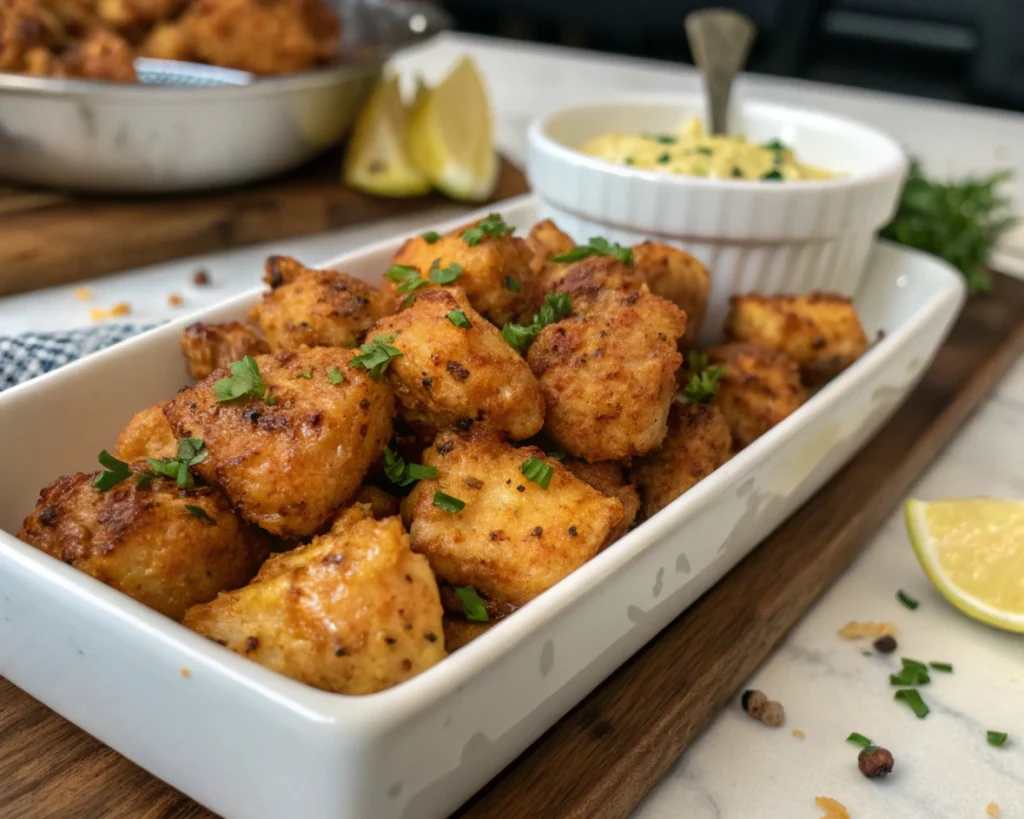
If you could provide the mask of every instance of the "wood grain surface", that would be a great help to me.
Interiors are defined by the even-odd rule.
[[[364,195],[342,186],[340,179],[341,156],[333,151],[305,168],[277,179],[225,191],[158,197],[111,198],[89,197],[0,186],[0,296],[77,281],[163,261],[345,227],[422,210],[446,201],[436,194],[408,199],[387,199]],[[523,173],[505,159],[493,201],[518,195],[529,190]]]
[[[765,659],[777,643],[840,574],[1024,348],[1024,283],[998,275],[994,296],[971,301],[919,387],[883,429],[846,468],[717,585],[552,728],[456,814],[462,819],[624,818],[718,712],[733,701],[740,685]],[[7,682],[0,679],[0,818],[19,819],[208,819],[213,815],[73,726]]]

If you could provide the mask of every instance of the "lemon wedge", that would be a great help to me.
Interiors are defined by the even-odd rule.
[[[907,500],[905,507],[906,525],[913,549],[922,567],[938,590],[955,606],[970,616],[995,627],[1024,633],[1024,501],[988,499],[932,501]]]
[[[409,112],[402,100],[398,76],[379,81],[357,119],[343,167],[343,179],[346,184],[358,190],[377,195],[392,197],[408,197],[422,195],[430,191],[430,182],[413,161],[407,149]]]
[[[485,87],[475,64],[468,56],[459,61],[446,78],[437,87],[420,89],[410,118],[409,145],[412,156],[434,187],[452,198],[474,202],[483,201],[493,194],[498,181],[499,163],[493,144],[491,110]]]

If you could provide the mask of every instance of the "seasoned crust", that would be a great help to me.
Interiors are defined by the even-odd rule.
[[[270,557],[250,584],[187,612],[185,626],[270,669],[326,691],[354,695],[374,693],[406,681],[445,657],[441,607],[437,586],[426,559],[410,550],[408,537],[398,517],[376,520],[359,504],[338,517],[330,531],[289,552]]]
[[[634,268],[628,267],[614,256],[596,255],[571,263],[549,265],[539,283],[544,294],[563,293],[569,295],[576,310],[584,309],[593,301],[614,291],[623,294],[638,292],[649,293],[641,276]]]
[[[443,618],[443,627],[446,651],[450,654],[466,645],[487,631],[495,625],[497,621],[479,622],[473,622],[457,616],[446,613]]]
[[[118,459],[128,462],[150,458],[159,459],[176,457],[177,451],[177,441],[163,411],[168,402],[161,402],[136,414],[120,434],[116,446],[115,453]]]
[[[700,261],[683,250],[664,244],[649,241],[633,247],[633,268],[647,284],[651,292],[675,304],[687,314],[687,328],[684,341],[692,344],[704,321],[710,289],[710,279],[708,271]]]
[[[74,43],[63,56],[62,63],[67,76],[116,82],[133,83],[138,81],[134,66],[134,51],[128,42],[113,32],[97,28],[81,40]]]
[[[254,356],[270,352],[269,346],[256,329],[252,326],[233,321],[220,324],[211,324],[200,322],[189,325],[183,332],[181,342],[182,351],[190,374],[197,381],[205,378],[217,369],[229,367],[232,362],[240,360],[246,355]]]
[[[78,473],[61,477],[42,490],[35,510],[26,518],[19,539],[109,585],[173,619],[180,620],[190,606],[213,599],[219,592],[239,587],[251,578],[269,551],[266,538],[237,519],[227,499],[212,487],[179,488],[173,480],[157,479],[140,489],[133,477],[102,493],[91,485],[95,475]],[[190,512],[186,506],[199,507],[214,523]],[[133,465],[140,472],[149,468],[144,461]]]
[[[640,501],[636,486],[626,480],[623,467],[620,463],[610,461],[591,463],[567,456],[563,461],[564,465],[576,476],[606,496],[616,498],[622,503],[624,511],[623,519],[609,535],[606,545],[609,545],[624,535],[633,526],[640,508]]]

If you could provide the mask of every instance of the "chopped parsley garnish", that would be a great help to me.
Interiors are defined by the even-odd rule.
[[[513,323],[507,323],[502,327],[501,334],[508,344],[520,353],[524,354],[540,330],[534,325],[521,325]]]
[[[874,747],[875,743],[865,736],[857,732],[853,732],[848,736],[846,741],[859,745],[865,748]]]
[[[762,180],[771,181],[778,181],[784,179],[781,173],[776,169],[772,169],[761,177]]]
[[[198,518],[208,525],[216,525],[216,521],[201,507],[196,505],[185,504],[185,509],[192,515]]]
[[[392,358],[400,357],[404,354],[389,343],[395,340],[395,335],[376,335],[371,343],[363,343],[360,347],[362,354],[354,357],[349,361],[352,366],[366,369],[373,380],[380,381],[381,376],[387,368]]]
[[[904,591],[901,589],[897,592],[896,596],[899,602],[905,607],[910,610],[916,610],[919,605],[919,601],[911,597]]]
[[[1009,735],[1005,732],[1001,732],[988,730],[986,734],[988,744],[997,747],[1003,747],[1007,741]]]
[[[385,275],[389,280],[397,284],[396,293],[411,293],[424,287],[428,287],[429,282],[420,276],[420,271],[414,267],[403,265],[393,265]]]
[[[547,489],[550,483],[554,471],[552,467],[541,459],[535,457],[531,457],[522,463],[520,470],[523,475],[529,480],[537,484],[543,489]]]
[[[459,499],[440,491],[435,491],[433,502],[434,506],[450,513],[456,514],[462,511],[465,507],[465,502]]]
[[[474,246],[479,244],[486,235],[497,239],[514,233],[515,228],[506,224],[499,213],[491,213],[476,225],[468,229],[461,234],[461,238],[469,245]]]
[[[402,457],[386,447],[384,453],[384,464],[385,474],[392,483],[401,487],[408,486],[422,479],[435,479],[438,475],[435,467],[406,462]]]
[[[894,686],[916,686],[930,684],[930,677],[928,673],[914,668],[904,668],[897,674],[890,675],[890,684]]]
[[[455,588],[455,595],[462,605],[467,619],[473,622],[488,622],[489,618],[485,605],[475,588],[471,586]]]
[[[699,146],[695,149],[695,153],[710,156],[714,154],[714,152],[712,148],[705,146]]]
[[[416,298],[415,294],[408,294],[402,301],[399,306],[399,309],[402,310],[412,306],[415,302]]]
[[[777,153],[788,150],[787,146],[778,139],[774,139],[763,144],[763,147]]]
[[[206,459],[208,452],[202,439],[194,438],[185,438],[178,441],[178,457],[161,459],[148,458],[149,472],[140,474],[138,484],[141,488],[157,477],[165,477],[175,480],[180,489],[190,487],[195,483],[188,467],[201,463]]]
[[[708,403],[715,397],[720,380],[728,373],[724,366],[710,364],[707,356],[696,351],[690,351],[688,359],[688,367],[691,373],[689,381],[677,397],[681,402]]]
[[[949,663],[931,661],[928,665],[934,670],[947,673],[953,673],[953,665]]]
[[[461,277],[463,273],[463,269],[461,265],[457,263],[453,263],[445,268],[439,268],[440,260],[435,260],[429,271],[429,277],[431,281],[441,285],[453,283]]]
[[[926,717],[930,711],[920,694],[916,689],[901,689],[894,693],[894,700],[903,702],[907,704],[918,718],[922,719]]]
[[[452,324],[456,327],[470,329],[471,325],[464,311],[460,309],[448,312],[447,317]]]
[[[265,403],[269,406],[273,406],[278,403],[278,399],[273,395],[268,394],[265,398]]]
[[[437,242],[440,237],[440,234],[434,231],[429,231],[423,234],[422,233],[422,238],[429,244],[433,244]]]
[[[602,237],[592,237],[586,245],[580,245],[565,253],[549,257],[549,261],[557,263],[571,263],[593,255],[610,255],[614,256],[627,267],[632,266],[632,250],[627,247],[623,247],[616,243],[611,243]]]
[[[504,288],[512,292],[521,292],[521,282],[516,278],[510,275],[504,275]]]
[[[630,166],[635,164],[635,158],[631,156],[627,156],[624,160],[624,164]]]
[[[657,160],[656,160],[658,164],[666,164],[670,161],[671,157],[668,152],[664,152],[658,156]]]
[[[105,469],[93,480],[93,486],[101,492],[105,492],[127,479],[132,474],[129,465],[110,454],[107,450],[103,450],[98,456],[98,461]]]
[[[678,137],[668,134],[646,134],[644,138],[665,145],[678,144]]]
[[[337,367],[332,367],[327,370],[328,380],[333,384],[337,384],[342,383],[346,380],[344,376]]]
[[[501,334],[507,343],[523,355],[539,333],[544,327],[570,315],[572,311],[572,305],[569,296],[563,293],[556,293],[547,295],[543,304],[530,325],[523,325],[508,323],[502,328]]]
[[[301,371],[297,374],[299,378],[300,377],[308,380],[312,378],[312,373],[311,369],[306,369]]]
[[[743,178],[744,174],[741,168],[734,166],[731,171],[732,178]]]
[[[227,402],[246,396],[258,399],[263,399],[267,391],[254,357],[246,355],[241,360],[230,363],[230,376],[218,380],[212,387],[218,402]]]
[[[547,453],[548,457],[560,462],[563,461],[566,456],[566,452],[563,450],[554,450]]]

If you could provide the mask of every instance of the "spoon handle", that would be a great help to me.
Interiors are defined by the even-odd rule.
[[[685,20],[687,35],[695,62],[701,73],[707,98],[709,127],[712,134],[727,134],[728,105],[733,78],[743,69],[756,36],[756,27],[750,19],[738,11],[711,8],[690,13]]]

